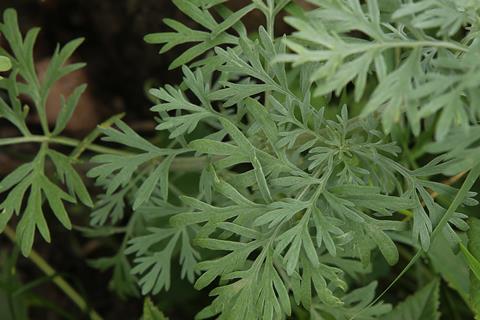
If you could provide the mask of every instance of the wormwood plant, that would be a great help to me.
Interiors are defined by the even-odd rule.
[[[1,81],[0,116],[17,128],[21,136],[0,139],[0,146],[37,141],[40,145],[37,155],[4,178],[0,184],[4,199],[0,206],[1,230],[17,215],[17,236],[23,255],[30,255],[36,231],[48,242],[51,238],[44,214],[51,212],[67,228],[72,228],[65,204],[79,202],[93,209],[88,236],[123,235],[115,255],[91,263],[101,269],[113,269],[112,287],[121,295],[154,294],[170,289],[172,269],[180,265],[180,275],[199,289],[210,289],[211,303],[198,313],[196,318],[241,319],[439,319],[440,286],[457,293],[465,310],[443,308],[457,316],[479,314],[479,260],[479,228],[474,211],[464,209],[478,204],[471,189],[480,175],[478,118],[480,114],[480,2],[472,0],[411,1],[391,0],[311,0],[314,9],[306,11],[290,0],[255,0],[232,12],[223,0],[173,0],[176,6],[196,23],[196,28],[168,18],[165,23],[172,31],[146,35],[146,42],[162,45],[161,53],[186,43],[189,47],[171,63],[171,68],[182,68],[183,82],[176,87],[170,85],[150,90],[159,138],[151,142],[114,117],[81,142],[61,136],[85,87],[62,100],[63,107],[54,127],[48,126],[44,106],[52,84],[83,64],[64,65],[81,41],[76,40],[56,50],[44,80],[37,79],[32,54],[37,28],[21,36],[14,11],[6,11],[0,30],[11,50],[1,50],[0,67],[12,65],[10,75]],[[98,154],[89,161],[95,166],[87,174],[105,191],[94,204],[75,165],[87,149]],[[414,274],[414,293],[396,306],[381,302]],[[42,134],[33,135],[25,121],[30,109],[19,102],[20,94],[28,96],[41,122]],[[244,18],[254,12],[263,16],[265,23],[252,33],[247,31]],[[285,21],[295,30],[291,35],[279,34],[278,21],[286,11]],[[148,299],[145,318],[160,314]],[[58,143],[75,148],[71,154],[59,152]],[[115,149],[93,144],[98,135]],[[47,174],[48,163],[55,168],[56,174]],[[459,190],[451,185],[464,178]],[[441,175],[453,177],[445,183]]]

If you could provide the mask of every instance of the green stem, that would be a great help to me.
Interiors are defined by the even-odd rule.
[[[448,222],[448,221],[453,215],[457,209],[462,203],[464,201],[465,197],[472,187],[477,180],[480,175],[480,162],[476,166],[471,169],[463,183],[452,202],[444,214],[439,222],[435,227],[431,235],[432,241],[443,229]]]
[[[94,144],[86,144],[81,141],[72,138],[62,137],[50,137],[38,135],[32,135],[24,137],[19,137],[0,139],[0,146],[11,145],[26,143],[45,143],[58,144],[67,146],[76,147],[82,144],[82,148],[90,150],[99,153],[122,155],[126,156],[136,154],[131,152],[102,146]],[[208,159],[205,155],[200,157],[179,157],[174,160],[170,168],[173,171],[194,172],[201,171],[208,163]]]
[[[75,147],[79,145],[81,141],[72,138],[64,137],[52,137],[37,135],[31,135],[31,136],[8,138],[0,139],[0,146],[27,143],[45,143],[59,144],[68,146]],[[95,152],[102,153],[122,155],[130,155],[131,153],[127,151],[124,151],[93,144],[91,144],[85,147],[87,149]]]
[[[274,1],[268,1],[268,13],[266,13],[267,31],[267,32],[273,41],[274,37],[274,32],[275,26],[274,28],[275,20],[275,6]]]
[[[95,320],[102,320],[103,318],[95,311],[90,309],[86,302],[79,293],[60,276],[58,274],[34,249],[28,258],[43,272],[49,277],[51,277],[53,282],[83,311],[89,312],[90,319]],[[7,225],[4,232],[11,241],[15,243],[16,241],[16,234],[14,230]]]
[[[85,150],[87,150],[89,146],[94,145],[93,142],[99,137],[101,133],[101,129],[105,129],[110,127],[125,116],[123,113],[112,116],[108,119],[100,124],[75,147],[70,156],[73,160],[77,160]]]
[[[363,46],[357,46],[349,51],[347,48],[347,54],[354,54],[363,52],[369,50],[382,50],[394,48],[410,48],[412,49],[422,47],[430,47],[443,48],[467,52],[468,48],[452,43],[443,41],[389,41],[385,42],[381,42],[366,44]],[[333,47],[329,49],[334,49]]]

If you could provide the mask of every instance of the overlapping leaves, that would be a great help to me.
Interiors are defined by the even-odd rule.
[[[405,113],[415,134],[419,133],[421,120],[449,108],[445,105],[423,103],[440,92],[436,84],[440,75],[456,75],[443,93],[473,99],[476,83],[465,84],[466,69],[450,67],[454,63],[471,59],[473,42],[433,38],[423,30],[413,31],[410,25],[400,26],[405,16],[418,13],[384,2],[370,1],[363,6],[360,1],[312,1],[320,6],[303,17],[288,18],[288,22],[298,30],[293,40],[275,39],[270,19],[289,1],[257,1],[232,14],[218,1],[175,1],[176,5],[204,29],[196,30],[174,21],[165,21],[175,32],[150,35],[146,41],[165,44],[162,51],[187,42],[199,42],[175,60],[171,67],[182,66],[183,82],[179,87],[168,86],[150,91],[157,104],[151,109],[159,115],[157,130],[167,132],[171,141],[166,148],[154,146],[134,133],[124,123],[118,123],[119,129],[106,129],[107,140],[130,148],[133,153],[123,156],[100,155],[94,160],[101,165],[90,172],[105,187],[107,196],[101,207],[113,199],[129,199],[134,209],[129,224],[143,218],[145,223],[127,237],[126,254],[134,255],[132,273],[138,276],[143,293],[156,293],[170,287],[171,259],[179,256],[183,275],[199,289],[218,283],[211,293],[216,298],[197,316],[201,318],[240,319],[280,319],[291,315],[293,302],[311,311],[312,317],[326,314],[347,319],[361,311],[371,318],[383,316],[391,310],[388,305],[372,304],[375,284],[349,292],[344,272],[355,278],[358,273],[371,267],[372,254],[378,251],[390,266],[396,264],[400,257],[392,235],[409,231],[414,244],[428,251],[433,233],[443,232],[449,243],[458,244],[460,240],[455,229],[466,230],[465,215],[435,201],[434,192],[457,204],[474,205],[473,192],[457,200],[456,189],[429,180],[455,165],[458,160],[447,157],[435,159],[425,166],[411,169],[399,163],[399,147],[379,130],[379,118],[388,133]],[[170,168],[193,154],[200,165],[198,194],[186,196],[179,190],[169,197]],[[312,92],[322,95],[343,93],[352,81],[354,85],[354,99],[358,101],[368,96],[362,117],[349,118],[347,107],[337,107],[337,117],[313,102]],[[247,35],[240,19],[255,8],[266,14],[267,28],[260,27],[255,38]],[[104,224],[112,211],[112,204],[97,221]],[[401,220],[398,211],[408,215],[408,219]],[[443,139],[447,134],[439,131],[436,138]],[[473,122],[474,114],[461,118]],[[396,21],[387,17],[396,11]],[[294,62],[293,71],[284,62]],[[461,27],[470,23],[462,18]],[[123,213],[123,201],[118,210]]]
[[[478,82],[472,78],[471,73],[478,68],[478,28],[479,6],[472,1],[423,1],[411,2],[401,5],[373,0],[363,4],[359,1],[332,0],[328,1],[311,1],[319,6],[305,16],[287,18],[287,22],[297,29],[292,38],[284,41],[293,53],[279,55],[277,61],[289,61],[297,65],[308,63],[315,69],[310,78],[317,83],[315,93],[321,95],[332,93],[340,95],[349,83],[354,83],[354,98],[358,101],[367,93],[367,102],[362,114],[369,114],[380,109],[384,128],[389,133],[394,125],[405,113],[414,134],[419,135],[421,120],[439,114],[436,137],[442,140],[452,127],[465,126],[478,120],[478,97],[474,92],[478,92]],[[459,29],[466,30],[464,38],[459,36]],[[432,37],[430,30],[437,33]]]

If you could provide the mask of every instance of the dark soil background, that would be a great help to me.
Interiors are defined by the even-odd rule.
[[[79,37],[84,37],[85,41],[78,50],[76,58],[87,63],[88,84],[94,95],[106,110],[98,110],[107,114],[126,110],[129,116],[145,117],[151,104],[146,97],[144,86],[148,80],[160,83],[178,82],[179,72],[167,72],[168,64],[178,55],[174,50],[159,57],[157,48],[144,42],[143,38],[147,33],[165,31],[162,19],[166,17],[185,19],[169,0],[47,0],[43,1],[25,0],[1,0],[0,10],[11,7],[16,9],[22,29],[27,30],[32,27],[37,26],[42,28],[36,47],[37,59],[49,57],[57,44],[62,44]]]

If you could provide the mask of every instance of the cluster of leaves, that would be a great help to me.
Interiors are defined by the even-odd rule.
[[[53,55],[44,77],[40,80],[37,74],[33,57],[33,49],[39,28],[31,29],[24,38],[19,29],[16,12],[10,9],[5,11],[3,21],[0,25],[0,32],[7,42],[11,53],[2,48],[0,52],[0,61],[2,69],[11,69],[10,75],[0,81],[1,94],[0,99],[0,116],[18,129],[24,137],[0,139],[0,145],[7,145],[15,142],[20,143],[38,138],[42,141],[37,154],[31,162],[24,163],[12,172],[0,182],[0,193],[8,193],[0,205],[0,230],[4,230],[13,214],[21,215],[17,227],[17,232],[22,252],[26,256],[30,254],[37,229],[47,243],[52,240],[44,214],[44,203],[48,203],[49,208],[64,227],[68,229],[72,227],[64,202],[75,203],[77,199],[87,206],[94,206],[82,179],[73,167],[73,159],[49,147],[49,141],[59,137],[71,118],[80,96],[86,88],[85,84],[75,89],[71,96],[62,99],[62,109],[53,128],[49,127],[46,114],[46,102],[53,84],[66,75],[82,67],[83,63],[66,64],[68,59],[83,40],[75,40],[62,47],[58,46]],[[29,100],[39,117],[43,133],[40,138],[32,133],[26,123],[26,119],[29,113],[30,106],[21,104],[20,96]],[[55,181],[46,175],[46,161],[50,161],[55,167],[57,174]],[[68,191],[63,191],[61,185],[65,185]]]
[[[480,174],[478,155],[479,50],[480,5],[474,1],[407,1],[311,0],[315,8],[307,12],[288,0],[255,0],[234,12],[221,0],[173,0],[174,4],[197,24],[197,28],[167,18],[165,22],[173,31],[146,35],[146,42],[163,45],[161,53],[186,43],[196,43],[171,63],[171,68],[182,67],[183,81],[177,88],[170,85],[150,90],[162,143],[154,143],[142,137],[119,119],[114,127],[98,128],[103,140],[125,149],[119,153],[102,152],[91,159],[94,166],[87,175],[105,190],[94,206],[88,236],[106,236],[119,233],[124,237],[115,254],[91,263],[101,269],[113,268],[112,286],[122,295],[143,294],[156,294],[171,287],[173,262],[181,265],[180,275],[199,289],[211,287],[212,303],[197,314],[198,319],[282,319],[307,312],[312,319],[439,318],[439,275],[460,294],[473,313],[478,314],[478,256],[475,246],[478,227],[474,222],[468,236],[465,207],[478,205],[471,188]],[[22,39],[13,11],[7,11],[0,29],[14,54],[1,51],[12,63],[11,77],[0,81],[9,99],[0,98],[0,115],[19,129],[25,141],[41,141],[41,146],[34,160],[19,167],[0,182],[0,193],[8,192],[0,208],[0,227],[4,228],[14,213],[22,215],[16,228],[24,255],[30,252],[36,228],[48,242],[50,237],[42,209],[45,201],[64,226],[71,227],[63,202],[79,202],[92,206],[87,190],[71,164],[80,154],[75,149],[70,157],[49,148],[49,142],[62,142],[60,135],[84,89],[83,85],[65,100],[53,132],[45,119],[45,101],[52,83],[82,65],[63,65],[81,41],[73,41],[55,52],[46,78],[39,81],[34,69],[32,50],[37,30],[32,30]],[[415,253],[394,283],[424,254],[435,267],[431,282],[423,281],[422,288],[394,308],[375,297],[379,275],[371,270],[396,265],[400,259],[399,246],[408,246]],[[33,136],[24,122],[29,109],[20,105],[19,93],[30,97],[42,124],[43,136]],[[291,14],[285,20],[297,30],[292,36],[276,37],[278,15],[285,10]],[[440,175],[462,175],[471,170],[460,190],[436,181]],[[244,21],[253,10],[264,16],[265,25],[248,34]],[[144,318],[164,317],[147,299]],[[59,184],[45,174],[45,161],[54,163]],[[466,271],[466,276],[457,275],[445,266],[453,261]],[[418,141],[413,148],[409,145],[412,133]],[[0,144],[11,144],[12,138],[0,139]],[[460,247],[467,260],[454,253]],[[441,253],[449,254],[453,258],[446,262]]]
[[[426,0],[413,2],[407,1],[370,1],[363,7],[359,1],[311,1],[319,7],[300,17],[290,17],[285,20],[297,30],[285,44],[294,52],[278,57],[278,61],[289,61],[296,65],[309,64],[315,69],[310,79],[316,83],[315,94],[322,95],[332,93],[341,94],[349,83],[354,82],[354,99],[358,101],[366,96],[361,112],[365,115],[379,110],[385,131],[390,132],[395,123],[399,123],[404,113],[413,133],[418,136],[421,131],[421,121],[434,122],[436,139],[441,140],[455,127],[467,127],[478,122],[479,86],[478,73],[480,66],[478,37],[480,4],[476,1],[436,1]]]
[[[349,293],[359,275],[371,271],[372,252],[379,251],[391,266],[399,261],[399,252],[391,234],[410,235],[412,244],[428,252],[432,241],[432,232],[441,219],[440,230],[452,245],[462,242],[455,230],[467,230],[465,215],[433,199],[432,191],[451,201],[456,195],[457,190],[429,179],[459,164],[456,158],[438,158],[422,167],[411,168],[398,162],[400,150],[390,136],[379,131],[379,118],[388,134],[399,119],[398,113],[408,107],[411,132],[419,134],[420,122],[427,114],[413,111],[416,107],[402,98],[384,95],[411,95],[405,87],[393,87],[392,81],[423,85],[414,88],[420,109],[429,98],[422,88],[435,86],[426,81],[439,56],[452,52],[450,59],[464,59],[471,51],[466,44],[431,39],[419,26],[408,35],[406,26],[396,28],[384,21],[393,15],[400,17],[391,6],[382,7],[374,0],[364,7],[357,1],[317,1],[319,9],[286,20],[299,30],[291,39],[275,38],[275,17],[290,1],[254,1],[233,13],[225,6],[214,1],[175,1],[177,7],[207,31],[195,30],[171,19],[164,22],[174,31],[147,35],[146,42],[163,45],[161,53],[187,42],[199,42],[176,59],[170,68],[182,66],[183,82],[178,88],[169,85],[149,91],[157,103],[151,110],[159,114],[157,130],[168,132],[169,146],[158,148],[134,133],[124,124],[103,131],[107,141],[119,143],[134,150],[128,159],[102,154],[92,160],[100,165],[89,173],[108,190],[99,210],[94,213],[94,222],[118,221],[122,217],[124,201],[128,198],[134,211],[129,221],[135,230],[127,234],[125,254],[135,256],[132,273],[137,276],[144,295],[170,288],[171,259],[178,254],[182,275],[201,289],[219,280],[219,286],[210,293],[215,297],[212,304],[198,314],[198,318],[243,319],[279,319],[291,314],[293,305],[300,305],[319,317],[329,314],[338,319],[346,319],[360,312],[375,318],[390,312],[389,305],[373,304],[375,283]],[[355,101],[362,98],[372,71],[380,80],[361,116],[349,118],[347,108],[334,108],[334,99],[326,109],[316,104],[315,95],[341,94],[352,81]],[[189,160],[201,168],[197,191],[190,195],[170,184],[183,174],[174,168]],[[254,9],[264,14],[267,28],[260,27],[257,34],[249,35],[241,20]],[[461,204],[475,206],[474,193],[462,193]],[[448,94],[461,95],[466,107],[470,104],[470,95],[451,90]],[[352,38],[352,31],[361,31],[372,39]],[[413,218],[401,221],[397,212],[409,212]],[[412,79],[411,69],[422,71],[422,79]],[[391,52],[398,53],[398,65],[391,64]],[[466,76],[459,71],[459,82],[471,84]],[[438,291],[438,283],[422,290]],[[400,306],[393,314],[400,315],[406,307]],[[441,124],[442,132],[448,133],[447,127]],[[286,63],[295,62],[291,70]],[[420,290],[417,296],[428,295]],[[439,96],[431,89],[428,94]]]

